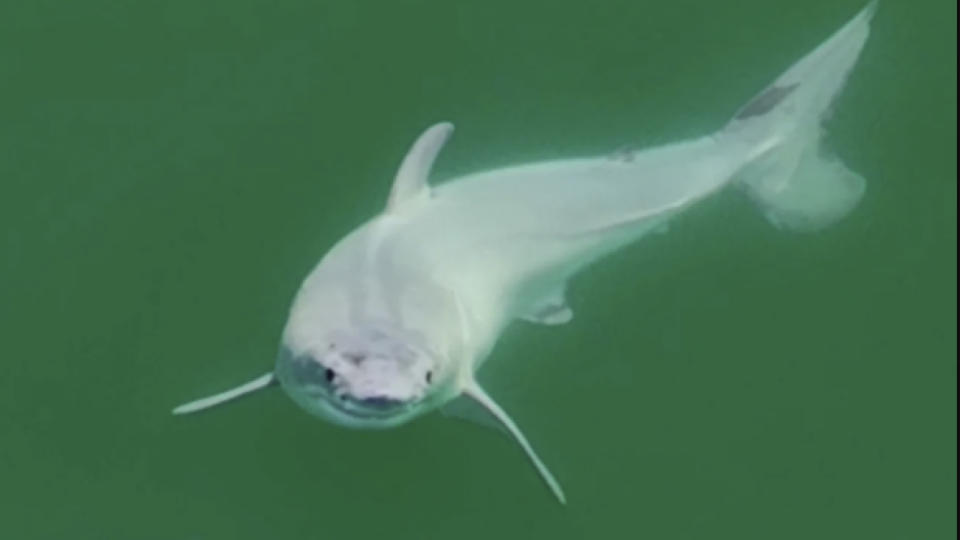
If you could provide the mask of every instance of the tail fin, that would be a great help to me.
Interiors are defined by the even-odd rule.
[[[849,213],[861,199],[865,190],[865,181],[863,177],[847,168],[835,157],[826,153],[821,146],[823,131],[821,124],[833,100],[842,88],[868,37],[869,24],[878,4],[874,0],[840,30],[789,69],[737,113],[724,131],[731,136],[744,138],[746,142],[764,140],[763,152],[738,174],[738,181],[748,194],[764,211],[769,221],[779,228],[803,231],[813,231],[831,225]]]

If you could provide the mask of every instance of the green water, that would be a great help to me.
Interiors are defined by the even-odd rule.
[[[569,507],[558,506],[514,444],[496,432],[434,415],[390,432],[351,432],[309,417],[276,390],[194,417],[170,417],[171,406],[251,379],[271,366],[289,302],[303,276],[334,241],[382,207],[395,168],[412,139],[432,121],[452,120],[459,130],[436,166],[437,179],[514,162],[597,153],[629,144],[655,144],[705,133],[722,124],[750,96],[860,9],[860,0],[696,2],[688,0],[339,2],[193,1],[3,1],[0,5],[0,539],[378,539],[947,539],[956,531],[956,2],[882,2],[870,41],[832,120],[832,146],[870,182],[866,199],[845,222],[820,234],[792,235],[773,230],[738,193],[723,193],[676,222],[670,231],[620,252],[580,277],[570,292],[577,319],[563,328],[517,326],[507,331],[481,378],[523,428],[569,493]]]

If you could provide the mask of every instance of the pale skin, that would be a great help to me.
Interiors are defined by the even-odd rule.
[[[175,408],[176,415],[200,410],[277,383],[310,414],[352,428],[394,428],[455,400],[467,400],[499,422],[519,444],[559,502],[567,500],[562,489],[513,420],[481,387],[475,377],[504,328],[517,319],[550,325],[570,323],[574,315],[565,298],[566,284],[575,274],[601,257],[664,227],[666,223],[701,200],[732,184],[746,191],[774,225],[787,230],[818,230],[844,217],[862,197],[865,182],[836,159],[819,153],[822,117],[846,79],[866,40],[875,4],[871,4],[834,35],[793,66],[744,107],[723,129],[707,136],[660,147],[605,156],[534,163],[473,174],[431,188],[428,179],[432,164],[454,130],[450,123],[435,124],[417,139],[399,168],[383,212],[343,238],[323,258],[305,280],[292,305],[275,369],[240,387]]]

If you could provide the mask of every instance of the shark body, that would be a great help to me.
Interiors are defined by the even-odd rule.
[[[433,187],[428,182],[431,166],[454,129],[448,122],[432,126],[417,139],[400,166],[383,212],[343,238],[322,259],[305,280],[292,304],[275,369],[237,388],[177,407],[176,414],[201,410],[279,382],[291,398],[311,414],[353,428],[392,428],[457,400],[468,400],[487,412],[515,438],[557,498],[565,502],[563,490],[512,419],[478,384],[476,376],[504,328],[517,319],[552,325],[568,323],[574,315],[565,298],[566,284],[575,274],[598,259],[653,232],[700,201],[731,185],[743,190],[777,228],[799,231],[820,230],[847,215],[864,194],[865,180],[822,149],[823,118],[845,82],[866,41],[875,3],[870,4],[837,32],[775,80],[714,134],[649,149],[592,157],[534,163],[476,173]]]

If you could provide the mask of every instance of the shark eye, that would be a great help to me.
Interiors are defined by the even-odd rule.
[[[432,382],[432,371],[427,371],[425,377],[426,382],[429,384]]]
[[[336,373],[331,369],[330,368],[326,368],[324,372],[324,375],[325,379],[328,383],[332,383],[336,377]]]

